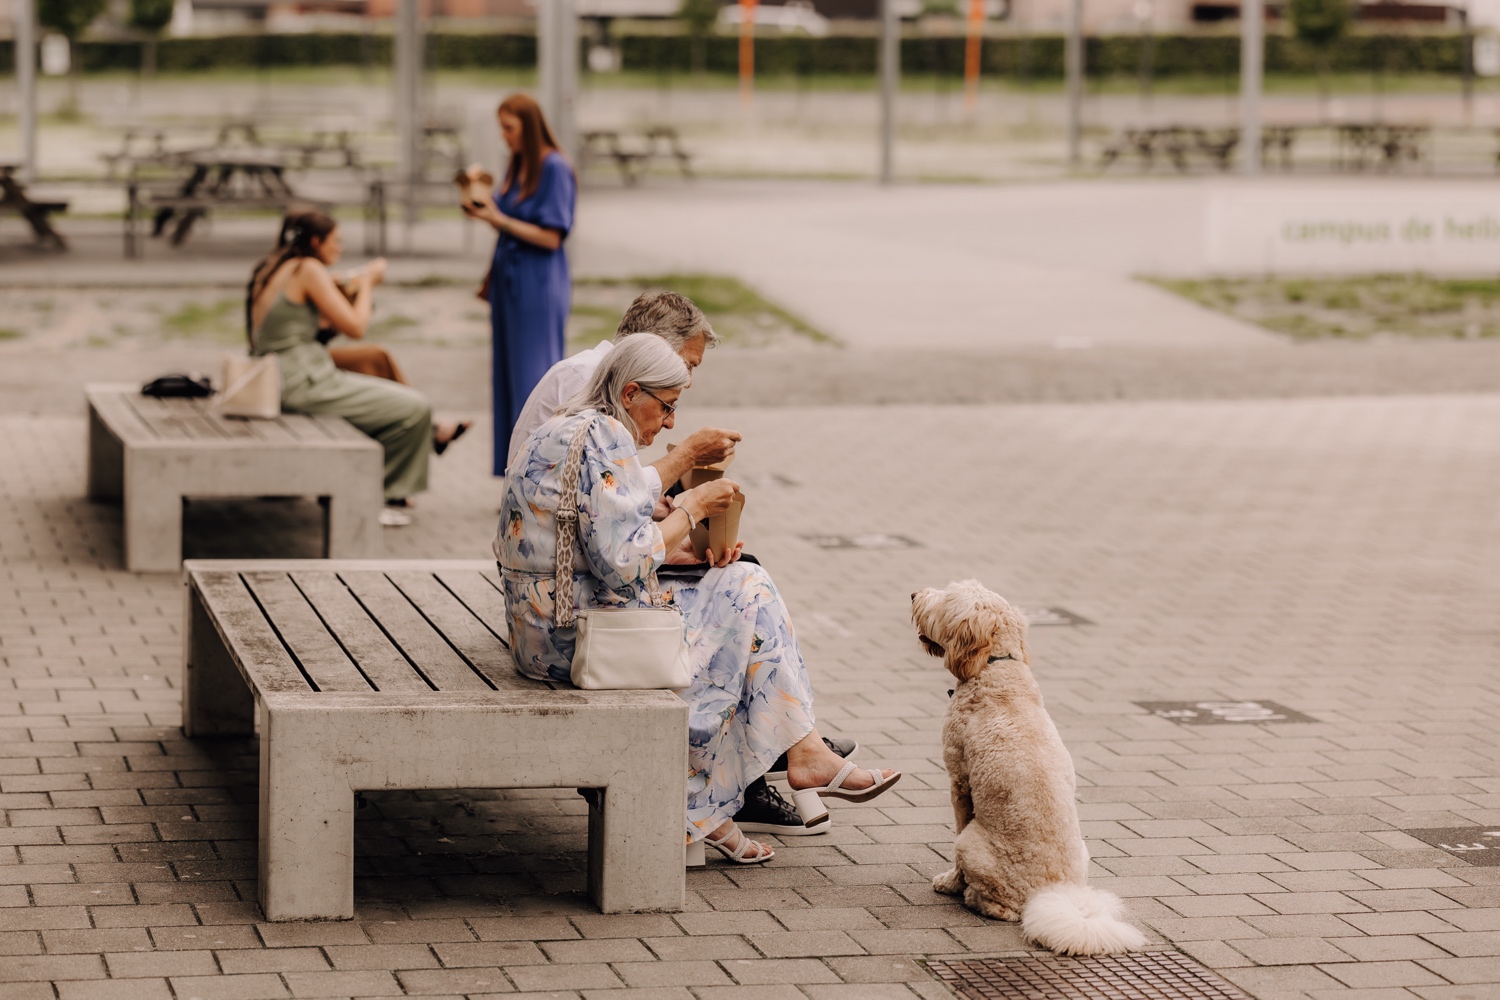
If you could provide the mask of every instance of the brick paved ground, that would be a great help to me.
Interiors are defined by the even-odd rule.
[[[1022,946],[1014,928],[972,916],[926,886],[952,847],[937,735],[947,676],[917,650],[905,616],[911,588],[975,574],[1022,604],[1064,606],[1096,624],[1034,630],[1035,670],[1075,759],[1096,881],[1126,896],[1137,921],[1264,1000],[1482,1000],[1500,995],[1500,868],[1473,867],[1400,831],[1500,822],[1500,686],[1494,679],[1500,587],[1500,399],[1446,396],[1379,399],[686,411],[684,425],[722,421],[748,433],[737,467],[750,497],[745,532],[784,588],[815,673],[822,727],[859,736],[866,758],[905,770],[901,786],[869,806],[834,805],[834,832],[785,845],[766,869],[715,864],[690,874],[686,914],[601,917],[580,900],[584,818],[572,792],[374,794],[360,818],[356,922],[267,925],[254,905],[254,744],[183,741],[179,732],[180,588],[175,578],[121,572],[118,510],[82,501],[83,421],[77,418],[0,416],[0,736],[0,994],[7,1000],[239,999],[400,995],[830,1000],[948,995],[918,964],[923,957],[1012,954]],[[485,557],[497,496],[483,472],[483,429],[441,461],[415,526],[385,536],[397,556]],[[213,503],[190,508],[190,555],[312,550],[310,505]],[[1317,718],[1316,724],[1190,727],[1146,715],[1133,701],[1270,698]],[[820,551],[801,536],[827,532],[900,532],[922,547],[889,551]]]

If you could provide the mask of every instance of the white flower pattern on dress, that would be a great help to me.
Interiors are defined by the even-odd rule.
[[[574,600],[577,609],[605,606],[649,606],[648,579],[666,559],[660,528],[651,520],[655,497],[631,436],[622,423],[592,411],[553,418],[535,433],[507,472],[495,553],[501,565],[513,657],[519,672],[531,678],[568,682],[574,645],[572,629],[559,631],[553,626],[556,523],[562,464],[579,421],[593,419],[585,444],[579,481],[577,549],[575,555]],[[769,575],[758,564],[736,563],[661,591],[682,610],[691,654],[694,682],[678,694],[689,704],[689,772],[687,782],[687,840],[701,839],[740,810],[746,787],[814,727],[811,688],[786,608]]]

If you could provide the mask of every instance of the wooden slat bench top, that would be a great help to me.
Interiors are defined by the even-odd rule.
[[[267,919],[348,919],[354,915],[355,792],[361,790],[448,788],[590,788],[587,890],[603,912],[680,911],[684,897],[684,777],[688,772],[688,705],[670,690],[584,691],[523,678],[516,674],[505,639],[508,633],[497,567],[487,561],[304,560],[193,560],[185,563],[184,730],[189,737],[260,735],[258,891]]]
[[[246,420],[219,416],[213,405],[214,399],[159,399],[142,395],[136,384],[89,384],[85,389],[88,401],[124,443],[131,447],[192,446],[247,448],[290,446],[298,448],[369,448],[378,445],[340,416],[284,413],[271,420]]]
[[[384,694],[399,702],[430,694],[487,695],[511,693],[577,698],[577,691],[556,692],[550,685],[518,676],[511,660],[501,584],[494,562],[322,560],[193,561],[185,564],[189,585],[197,591],[216,623],[224,644],[252,685],[264,693],[316,696],[339,694]]]

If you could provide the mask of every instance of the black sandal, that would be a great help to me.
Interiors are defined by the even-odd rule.
[[[473,421],[462,421],[456,427],[451,437],[446,441],[438,440],[436,431],[434,431],[434,451],[436,455],[442,456],[449,446],[460,438],[472,425]]]

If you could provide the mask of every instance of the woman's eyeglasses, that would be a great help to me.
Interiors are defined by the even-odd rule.
[[[664,411],[664,418],[669,418],[673,416],[676,408],[675,404],[668,403],[646,388],[642,387],[642,391],[655,400],[661,405]]]

